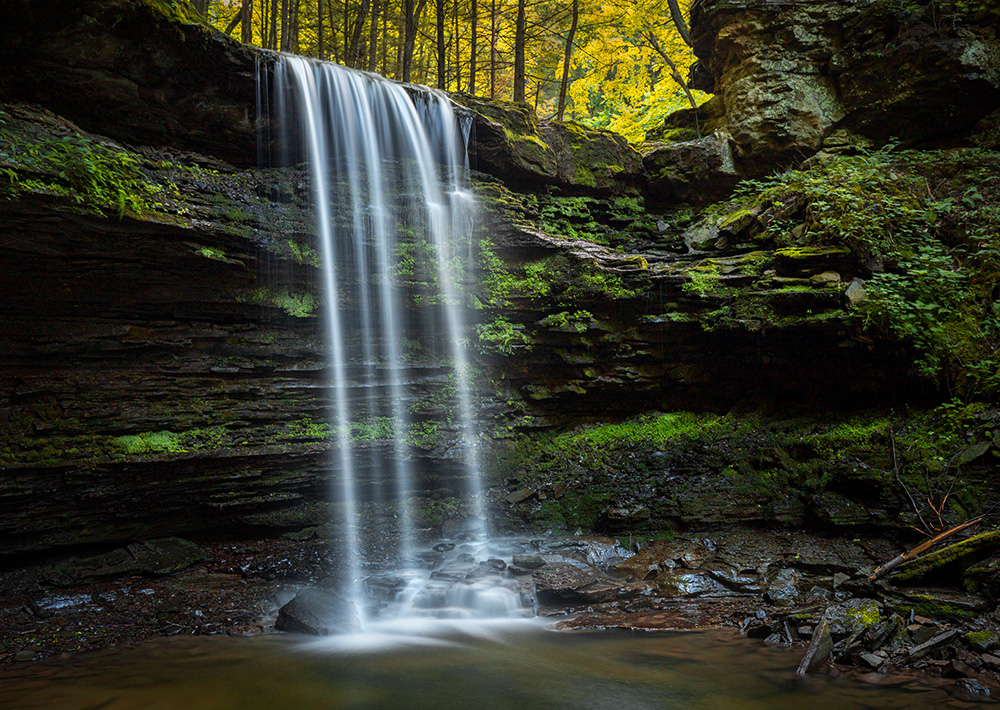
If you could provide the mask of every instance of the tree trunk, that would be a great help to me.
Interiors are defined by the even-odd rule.
[[[299,18],[300,0],[290,0],[289,15],[289,42],[288,51],[297,54],[299,51]]]
[[[426,0],[411,0],[404,0],[405,28],[402,64],[402,81],[407,82],[411,81],[411,73],[414,49],[420,18],[426,5]]]
[[[566,41],[564,53],[563,70],[561,79],[557,113],[557,120],[561,122],[564,118],[570,66],[574,39],[578,24],[579,10],[579,0],[573,0],[571,26]]]
[[[668,4],[670,9],[672,19],[682,39],[689,47],[693,47],[693,41],[689,29],[677,0],[668,0]]]
[[[688,86],[675,63],[670,57],[662,48],[652,30],[646,30],[645,34],[651,46],[664,60],[670,69],[674,80],[684,91],[694,112],[697,133],[699,138],[701,137],[700,126],[698,120],[698,109],[697,104]]]
[[[369,30],[369,40],[367,64],[368,71],[374,72],[376,68],[378,43],[378,30],[381,12],[382,12],[382,3],[378,0],[374,0],[372,7],[372,12]]]
[[[495,100],[496,96],[497,41],[499,30],[498,26],[497,7],[497,0],[491,0],[491,19],[490,42],[490,98]]]
[[[471,28],[470,45],[470,63],[468,93],[475,96],[476,87],[477,55],[478,10],[477,0],[471,0],[470,17]]]
[[[323,21],[324,17],[323,10],[323,0],[317,0],[317,28],[318,58],[322,60],[325,59],[324,32],[324,26]]]
[[[279,10],[279,4],[278,0],[271,0],[269,39],[268,47],[273,50],[278,48],[278,28],[277,18]]]
[[[348,62],[350,66],[357,67],[361,65],[361,60],[364,52],[362,43],[363,31],[363,27],[369,13],[370,7],[370,0],[362,0],[355,22],[351,39],[349,57]]]
[[[197,12],[202,15],[207,15],[210,0],[194,0],[194,7]]]
[[[513,101],[522,103],[526,102],[525,68],[526,0],[518,0],[514,52],[514,70]]]
[[[436,0],[436,34],[437,56],[437,88],[444,90],[446,87],[446,73],[445,69],[446,59],[445,28],[445,0]]]
[[[244,0],[241,11],[242,21],[241,41],[245,44],[252,44],[253,40],[253,26],[252,22],[253,10],[253,4],[252,0]]]
[[[456,83],[455,90],[461,92],[462,80],[460,37],[459,8],[459,4],[458,0],[453,0],[453,16],[454,32],[455,54],[455,75]]]
[[[281,0],[281,14],[280,51],[288,51],[289,17],[289,0]]]

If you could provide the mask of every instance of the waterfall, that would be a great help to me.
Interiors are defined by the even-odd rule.
[[[484,534],[477,428],[471,390],[461,273],[469,272],[475,204],[469,184],[467,151],[468,125],[462,126],[447,96],[428,90],[416,90],[374,75],[300,57],[281,55],[276,59],[271,90],[281,143],[307,163],[322,263],[322,288],[336,454],[331,464],[343,538],[344,587],[355,600],[360,599],[365,568],[358,518],[365,488],[383,492],[396,507],[401,559],[406,563],[414,558],[415,520],[409,503],[415,487],[412,447],[412,376],[407,363],[408,334],[434,331],[447,345],[452,394],[467,482],[464,495],[470,502],[469,537]],[[414,244],[422,245],[436,294],[421,308],[406,307],[407,293],[393,279],[400,271],[402,249],[415,249]],[[356,445],[352,431],[365,425],[362,411],[370,422],[378,422],[392,435],[389,461],[372,466],[371,453]],[[380,469],[371,481],[358,480],[361,469]],[[381,473],[390,483],[382,485]]]

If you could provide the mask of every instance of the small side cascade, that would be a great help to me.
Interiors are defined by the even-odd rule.
[[[524,607],[520,596],[492,574],[486,582],[444,589],[447,564],[431,573],[421,561],[411,500],[417,487],[412,451],[415,421],[411,413],[414,394],[407,347],[430,332],[443,346],[439,358],[447,361],[452,411],[459,438],[469,512],[462,539],[484,541],[486,530],[483,509],[479,441],[466,349],[465,284],[472,267],[475,201],[469,182],[468,143],[472,121],[459,119],[445,94],[406,87],[374,75],[296,56],[279,55],[274,63],[273,85],[266,88],[281,133],[276,137],[286,154],[276,160],[283,165],[306,162],[316,222],[321,263],[324,330],[328,345],[334,448],[331,497],[340,508],[342,589],[360,609],[371,608],[373,596],[405,615],[431,609],[442,616],[475,615],[506,616]],[[390,600],[366,580],[371,568],[363,553],[365,539],[381,534],[401,540],[396,556],[404,562]],[[420,302],[398,285],[403,253],[421,244],[436,293]],[[362,530],[362,504],[373,499],[395,508],[395,531]],[[373,461],[371,447],[359,446],[352,432],[376,420],[392,447],[385,460]],[[455,570],[472,559],[453,560]]]

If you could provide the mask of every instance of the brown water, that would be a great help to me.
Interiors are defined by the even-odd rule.
[[[277,709],[406,708],[435,710],[512,708],[622,710],[650,708],[696,710],[758,709],[967,708],[980,706],[949,696],[951,682],[876,675],[794,678],[794,669],[803,650],[770,648],[728,632],[629,633],[625,632],[556,633],[532,623],[443,627],[410,629],[408,633],[312,642],[287,636],[173,638],[41,664],[7,666],[0,674],[0,708],[177,709]]]

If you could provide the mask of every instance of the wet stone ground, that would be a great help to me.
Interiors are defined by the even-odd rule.
[[[895,545],[881,539],[827,539],[808,534],[737,530],[679,536],[626,547],[613,538],[522,538],[495,542],[478,557],[458,551],[476,546],[432,543],[420,557],[441,596],[492,580],[521,596],[525,613],[548,617],[559,630],[623,628],[655,631],[733,627],[768,644],[802,647],[802,674],[852,669],[883,674],[920,672],[954,678],[958,692],[979,700],[997,692],[1000,669],[1000,626],[992,601],[954,589],[899,586],[867,579],[873,569],[901,552]],[[336,594],[329,584],[337,569],[332,540],[286,538],[201,545],[171,538],[134,545],[87,558],[66,560],[0,573],[0,663],[30,661],[159,636],[274,632],[280,609],[310,589]],[[367,587],[386,591],[394,579],[389,569],[372,574]],[[336,626],[315,631],[337,632]]]

